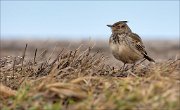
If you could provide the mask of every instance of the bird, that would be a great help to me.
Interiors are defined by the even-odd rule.
[[[109,39],[109,43],[110,49],[113,55],[116,59],[121,61],[122,63],[123,61],[123,68],[122,66],[123,70],[125,66],[127,64],[133,64],[133,68],[136,63],[137,62],[142,59],[147,60],[151,62],[155,62],[156,61],[149,56],[148,56],[143,43],[142,40],[139,35],[131,31],[130,27],[127,25],[128,21],[119,21],[111,25],[106,25],[111,28],[112,33]]]

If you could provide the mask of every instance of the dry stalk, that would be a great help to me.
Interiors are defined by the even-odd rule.
[[[23,68],[23,64],[24,60],[27,47],[28,44],[27,43],[24,49],[24,51],[22,57],[22,62],[21,67],[22,65],[21,70],[21,72]]]
[[[34,66],[36,63],[36,59],[37,51],[37,47],[35,50],[33,62]]]

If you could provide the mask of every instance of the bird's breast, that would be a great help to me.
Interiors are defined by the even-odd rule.
[[[126,49],[127,51],[127,47],[125,45],[121,44],[110,43],[110,48],[114,56],[115,55],[117,54],[119,56],[123,55],[123,51],[124,53]]]
[[[120,60],[125,63],[133,63],[142,58],[142,56],[139,56],[141,55],[135,53],[129,46],[122,42],[118,44],[111,42],[109,43],[110,47],[110,48],[114,57],[119,60]]]

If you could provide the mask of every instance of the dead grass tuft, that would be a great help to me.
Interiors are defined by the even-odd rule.
[[[1,81],[0,90],[1,94],[0,101],[0,108],[3,109],[63,109],[71,110],[90,109],[100,110],[115,109],[159,109],[176,110],[180,109],[179,92],[180,92],[179,87],[180,80],[179,67],[180,60],[171,60],[143,65],[141,64],[136,66],[134,72],[130,70],[123,72],[119,69],[111,66],[104,62],[108,59],[98,52],[94,53],[91,53],[92,48],[90,47],[83,51],[81,51],[80,47],[74,50],[67,50],[65,49],[59,50],[59,54],[54,58],[52,53],[48,56],[46,55],[46,51],[44,51],[40,54],[38,54],[38,49],[35,49],[34,56],[26,59],[26,52],[27,46],[26,44],[22,57],[14,57],[8,56],[0,59],[0,63],[1,71],[0,69]]]

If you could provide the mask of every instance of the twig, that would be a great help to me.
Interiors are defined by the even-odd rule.
[[[49,62],[52,56],[56,49],[57,45],[56,44],[52,52],[49,56],[48,58],[48,62]]]
[[[16,56],[14,59],[13,66],[13,80],[14,78],[14,73],[16,60]]]
[[[130,73],[131,75],[137,78],[138,78],[138,76],[131,72]]]
[[[39,54],[36,58],[40,58],[40,59],[44,57],[48,50],[46,48],[41,54],[40,52],[40,56]]]
[[[64,50],[64,47],[60,52],[57,57],[50,65],[52,66],[59,58],[59,57]]]
[[[28,44],[26,44],[22,57],[22,64],[21,71],[23,67],[23,62],[24,60],[27,47]]]
[[[37,48],[36,48],[34,56],[34,61],[33,59],[35,65],[36,62],[36,58],[37,52]]]

